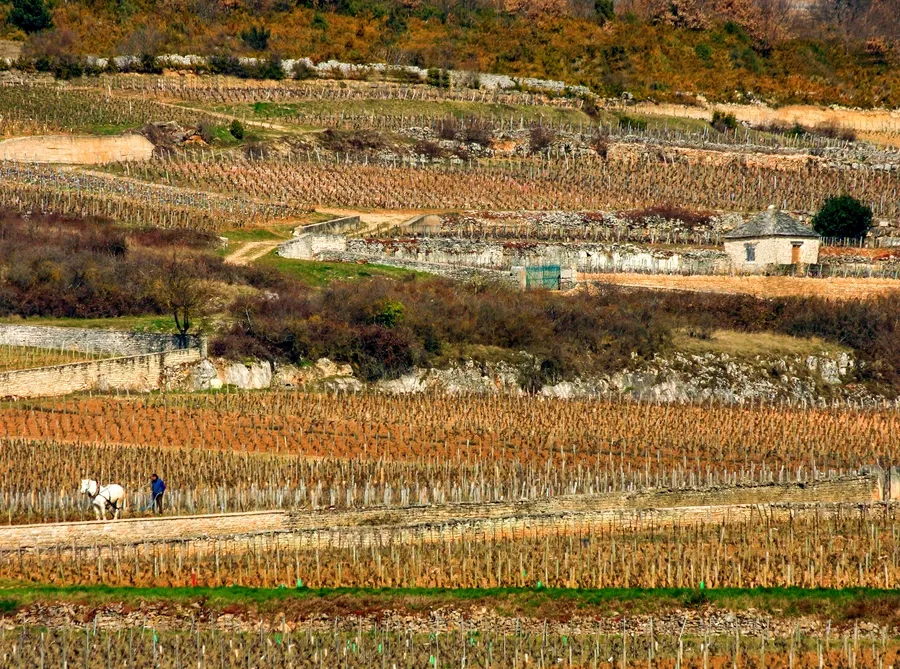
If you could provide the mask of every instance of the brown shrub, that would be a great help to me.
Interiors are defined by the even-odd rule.
[[[711,212],[706,212],[690,210],[671,203],[662,203],[649,207],[621,213],[623,218],[635,223],[639,223],[649,218],[657,217],[666,220],[675,220],[680,221],[690,228],[701,226],[709,224],[712,214]]]
[[[436,128],[437,134],[440,139],[447,140],[455,140],[460,128],[460,124],[458,119],[454,117],[449,117],[439,121]]]

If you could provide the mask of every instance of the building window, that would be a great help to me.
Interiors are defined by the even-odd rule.
[[[755,244],[745,244],[746,260],[748,262],[755,262],[756,258],[755,250],[756,246]]]

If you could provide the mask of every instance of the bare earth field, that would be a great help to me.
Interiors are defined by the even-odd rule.
[[[836,126],[855,130],[868,140],[874,142],[896,145],[900,131],[900,112],[887,110],[869,110],[828,108],[805,105],[789,105],[778,108],[771,108],[766,106],[729,104],[703,107],[669,104],[642,103],[635,106],[633,110],[654,115],[710,120],[715,109],[720,109],[733,114],[738,120],[757,125],[780,123],[790,125],[797,123],[812,126],[831,124]]]
[[[791,277],[753,276],[650,275],[628,273],[578,274],[578,283],[595,282],[660,290],[672,290],[734,294],[745,294],[763,298],[790,297],[819,297],[846,300],[865,299],[889,293],[900,289],[897,281],[889,279],[842,278],[820,279]]]

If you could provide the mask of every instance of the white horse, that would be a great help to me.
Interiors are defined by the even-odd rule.
[[[86,479],[81,481],[81,487],[80,492],[90,498],[97,520],[101,519],[106,520],[106,511],[108,507],[114,511],[113,519],[118,520],[120,511],[125,508],[126,502],[125,490],[119,484],[112,484],[105,486],[100,486],[98,481],[94,480]]]

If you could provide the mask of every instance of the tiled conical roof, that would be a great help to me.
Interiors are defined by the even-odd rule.
[[[819,238],[818,234],[811,229],[801,224],[786,212],[772,209],[762,212],[743,225],[724,235],[724,239],[740,239],[774,237]]]

